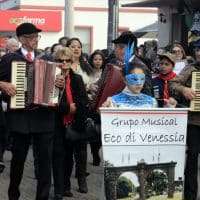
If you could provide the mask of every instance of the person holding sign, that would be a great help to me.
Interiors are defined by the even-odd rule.
[[[128,67],[123,70],[124,79],[126,86],[124,90],[118,94],[111,97],[108,97],[106,101],[104,102],[102,106],[105,107],[121,107],[136,108],[140,107],[145,108],[152,108],[157,107],[157,103],[156,99],[148,95],[141,93],[141,91],[145,82],[145,77],[144,70],[138,65],[135,64]]]

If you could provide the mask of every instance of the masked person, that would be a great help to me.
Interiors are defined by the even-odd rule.
[[[109,98],[104,102],[103,107],[115,107],[134,108],[150,108],[157,107],[157,104],[156,99],[148,95],[141,93],[142,90],[145,82],[145,76],[144,71],[140,66],[132,65],[128,70],[126,73],[124,69],[124,79],[126,86],[124,90],[118,94],[111,97],[107,97]]]

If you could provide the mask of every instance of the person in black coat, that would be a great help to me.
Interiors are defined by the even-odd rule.
[[[18,200],[20,196],[19,184],[20,185],[23,173],[24,165],[31,140],[33,140],[34,149],[37,151],[39,167],[38,169],[37,186],[36,200],[48,200],[51,183],[51,173],[52,147],[53,135],[55,128],[55,111],[47,107],[36,106],[34,107],[27,107],[23,109],[10,109],[8,106],[8,113],[7,122],[11,133],[13,137],[12,157],[10,171],[10,182],[8,192],[9,200]],[[11,67],[13,61],[21,61],[26,62],[26,71],[30,72],[31,67],[34,67],[33,62],[37,56],[35,49],[36,50],[40,36],[38,33],[42,31],[30,23],[23,23],[16,28],[16,34],[22,45],[20,49],[13,53],[4,56],[0,63],[0,88],[3,92],[4,99],[6,100],[9,106],[10,96],[16,96],[16,89],[15,85],[11,83]],[[63,84],[62,80],[57,80],[56,83],[58,86]]]
[[[73,55],[72,51],[67,47],[64,48],[60,49],[55,53],[55,62],[61,63],[62,69],[62,75],[65,79],[65,86],[61,93],[60,97],[60,101],[58,109],[58,114],[55,138],[54,142],[53,155],[53,166],[54,188],[54,194],[55,192],[54,200],[62,200],[63,196],[73,196],[70,190],[71,188],[70,179],[72,171],[73,165],[73,155],[78,156],[80,163],[83,158],[86,162],[85,155],[82,151],[83,145],[85,149],[86,143],[80,140],[76,141],[71,140],[69,133],[64,128],[72,125],[73,129],[79,133],[84,135],[85,123],[87,117],[88,109],[87,110],[88,100],[86,90],[81,75],[75,74],[71,68],[72,63]],[[78,172],[83,174],[82,176],[78,176],[79,191],[84,193],[87,189],[87,185],[85,175],[85,171],[84,167],[86,164],[77,163]],[[76,154],[73,153],[76,152]]]
[[[2,173],[5,167],[4,163],[3,162],[3,155],[5,150],[6,142],[6,134],[5,136],[6,130],[6,126],[4,113],[2,107],[2,101],[1,90],[0,93],[0,173]]]

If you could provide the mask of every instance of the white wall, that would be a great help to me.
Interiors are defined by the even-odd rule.
[[[108,0],[74,0],[75,2],[75,6],[82,7],[108,7],[107,4],[108,4]]]
[[[135,31],[143,27],[151,24],[157,21],[157,13],[154,14],[150,13],[136,13],[132,12],[134,13],[120,13],[119,20],[119,26],[124,27],[128,27],[131,29],[129,30]]]
[[[93,50],[96,49],[101,49],[106,47],[107,43],[107,23],[108,17],[106,12],[86,12],[88,13],[76,11],[75,14],[75,25],[78,26],[92,26],[93,28]]]

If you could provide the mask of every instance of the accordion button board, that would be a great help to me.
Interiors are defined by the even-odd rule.
[[[195,71],[193,72],[192,73],[192,88],[195,92],[196,93],[196,97],[190,102],[190,110],[194,112],[200,112],[200,71]]]
[[[24,95],[26,88],[26,62],[22,62],[14,61],[13,60],[12,65],[11,83],[15,85],[16,87],[16,95],[11,97],[11,99],[10,108],[13,109],[24,108],[25,106],[25,95]]]

